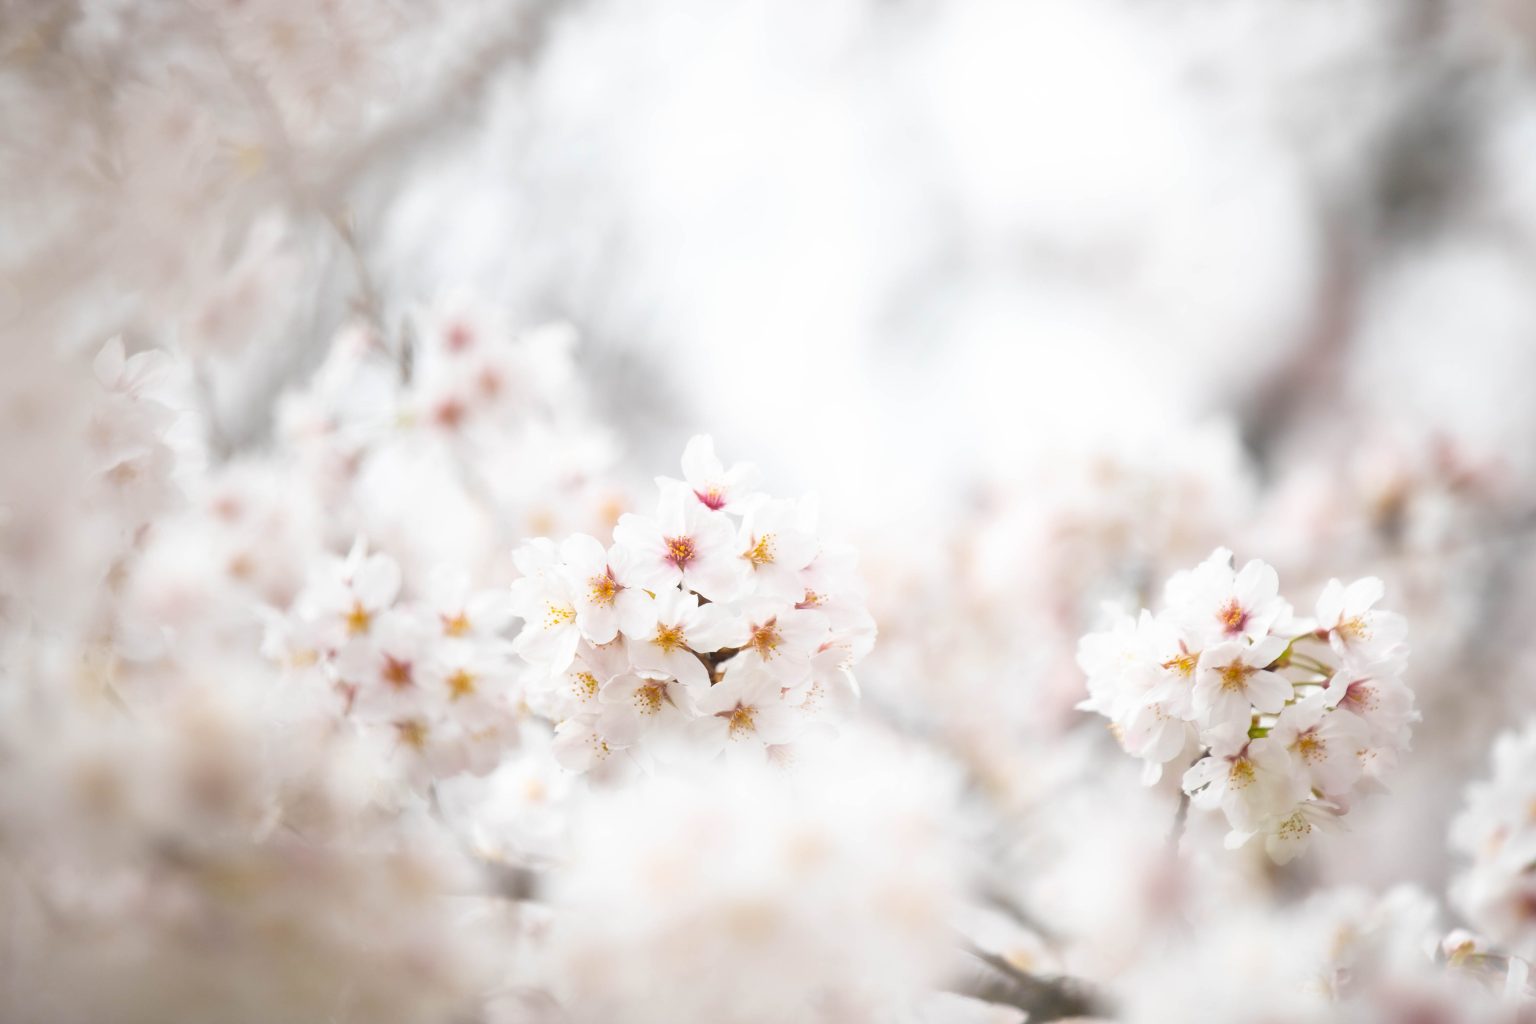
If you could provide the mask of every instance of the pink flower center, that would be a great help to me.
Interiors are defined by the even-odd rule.
[[[413,680],[413,672],[411,662],[385,655],[381,674],[384,680],[396,688],[403,688],[412,684]]]

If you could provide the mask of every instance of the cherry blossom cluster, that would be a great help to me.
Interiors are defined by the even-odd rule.
[[[1451,897],[1470,923],[1497,945],[1528,960],[1536,958],[1536,723],[1528,723],[1522,731],[1505,733],[1494,743],[1491,777],[1469,786],[1465,808],[1451,826],[1451,846],[1469,862],[1452,884]]]
[[[510,597],[504,590],[473,590],[465,573],[448,569],[436,573],[421,600],[401,600],[401,568],[387,554],[371,553],[360,540],[345,558],[332,558],[319,568],[287,614],[270,613],[264,649],[289,675],[331,694],[334,713],[343,716],[396,763],[405,779],[428,780],[465,771],[484,773],[495,767],[505,747],[515,739],[517,718],[510,694],[514,678],[510,644],[503,634],[513,618]]]
[[[746,463],[725,468],[707,435],[688,443],[682,461],[684,479],[658,478],[660,496],[654,515],[624,514],[607,546],[588,535],[575,535],[558,544],[542,538],[523,544],[514,557],[523,576],[513,584],[515,610],[524,624],[513,646],[531,667],[527,684],[529,704],[558,722],[556,749],[566,766],[583,771],[621,751],[639,766],[730,752],[778,753],[858,694],[850,669],[872,646],[874,631],[851,550],[819,539],[813,501],[772,499],[754,490],[756,470]]]
[[[1412,691],[1403,682],[1406,624],[1400,615],[1375,608],[1384,591],[1380,580],[1330,581],[1317,600],[1314,619],[1300,618],[1279,592],[1278,573],[1257,559],[1235,570],[1230,552],[1221,548],[1198,567],[1175,574],[1166,585],[1162,612],[1121,617],[1110,629],[1083,637],[1078,660],[1088,677],[1089,698],[1080,706],[1105,715],[1124,750],[1146,762],[1146,781],[1156,782],[1168,762],[1189,763],[1181,784],[1196,807],[1222,810],[1230,826],[1227,843],[1233,849],[1260,835],[1271,858],[1283,864],[1304,850],[1315,829],[1332,827],[1358,793],[1373,788],[1407,748],[1416,716]]]

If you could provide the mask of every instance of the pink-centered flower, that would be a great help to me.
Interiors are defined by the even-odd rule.
[[[688,442],[682,457],[682,466],[686,488],[697,502],[714,511],[742,512],[755,496],[751,490],[756,484],[759,475],[756,467],[749,463],[738,463],[727,469],[716,454],[712,438],[707,435],[697,435]]]
[[[1176,574],[1168,583],[1165,596],[1168,609],[1188,629],[1205,644],[1245,639],[1257,641],[1266,636],[1275,624],[1291,618],[1291,606],[1278,596],[1278,575],[1272,567],[1258,560],[1249,561],[1240,571],[1233,571],[1230,550],[1220,549],[1194,569]]]
[[[729,517],[692,498],[686,491],[676,485],[663,488],[657,517],[653,518],[630,513],[621,517],[614,531],[615,545],[629,550],[633,559],[630,569],[636,585],[655,592],[682,586],[716,602],[734,599],[746,582],[747,567],[739,555],[736,532]]]

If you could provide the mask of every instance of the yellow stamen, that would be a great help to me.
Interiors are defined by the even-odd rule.
[[[733,738],[738,738],[743,735],[755,731],[755,725],[754,721],[755,709],[743,706],[739,706],[729,714],[729,735]]]
[[[605,605],[611,605],[614,601],[618,592],[623,589],[618,585],[610,570],[589,579],[589,597],[594,604]]]
[[[1244,689],[1248,677],[1255,673],[1256,669],[1239,661],[1236,661],[1220,669],[1221,683],[1221,689],[1226,692],[1236,692]]]
[[[662,685],[653,682],[641,687],[635,692],[634,699],[635,704],[640,713],[648,716],[658,712],[662,704],[664,695]]]
[[[428,731],[426,724],[417,718],[395,722],[395,728],[402,743],[418,751],[424,748],[427,739]]]
[[[455,700],[471,695],[475,692],[475,681],[474,676],[461,667],[448,676],[446,680],[450,695],[450,700]]]
[[[1162,668],[1173,671],[1182,676],[1187,677],[1191,676],[1195,671],[1199,657],[1198,652],[1185,652],[1180,655],[1170,659],[1162,663]]]
[[[1314,764],[1326,757],[1326,742],[1320,739],[1313,732],[1309,731],[1299,735],[1291,745],[1291,749],[1306,763]]]
[[[1232,762],[1229,771],[1229,778],[1228,783],[1230,788],[1239,789],[1245,788],[1253,782],[1255,777],[1255,770],[1252,762],[1244,756]]]
[[[769,619],[766,623],[753,626],[747,646],[756,651],[763,660],[770,660],[773,656],[782,639],[777,627],[775,619]]]
[[[346,626],[349,632],[354,635],[368,632],[371,626],[372,616],[370,612],[362,606],[360,602],[355,601],[352,608],[345,617]]]
[[[773,534],[764,534],[756,540],[755,544],[742,554],[742,557],[748,561],[754,569],[773,562],[774,558],[772,542]]]
[[[667,560],[673,563],[679,570],[683,570],[697,556],[692,539],[687,537],[678,537],[676,538],[666,538],[667,550]]]
[[[1371,633],[1363,618],[1358,616],[1351,619],[1340,622],[1336,628],[1341,637],[1347,641],[1362,641],[1370,639]]]
[[[677,625],[658,624],[656,634],[652,641],[666,653],[672,653],[677,650],[686,647],[686,639],[682,627]]]

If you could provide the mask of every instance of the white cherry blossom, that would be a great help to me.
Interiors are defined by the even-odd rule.
[[[1240,642],[1220,642],[1200,654],[1192,696],[1192,706],[1195,713],[1204,717],[1212,727],[1247,722],[1254,709],[1267,714],[1279,713],[1293,694],[1292,684],[1269,668],[1288,645],[1283,638],[1268,636],[1251,645]]]
[[[1317,600],[1316,615],[1318,626],[1339,653],[1364,662],[1378,661],[1389,655],[1405,640],[1408,625],[1401,615],[1373,608],[1384,596],[1385,587],[1379,579],[1367,576],[1346,586],[1336,579],[1330,580]]]
[[[630,662],[638,671],[660,673],[700,692],[711,684],[710,674],[700,656],[746,643],[748,638],[741,618],[719,604],[701,605],[697,596],[674,589],[665,589],[629,610],[623,625]]]
[[[588,642],[601,645],[614,640],[624,617],[635,613],[648,599],[632,571],[632,557],[626,548],[619,546],[606,549],[592,537],[579,534],[566,539],[560,545],[561,571],[574,601],[577,627]]]
[[[680,486],[665,486],[656,518],[626,512],[614,530],[614,542],[631,552],[633,577],[637,584],[652,591],[683,586],[711,600],[730,600],[738,595],[746,583],[747,567],[739,552],[736,533],[727,515],[696,500]]]
[[[751,489],[756,485],[759,475],[756,467],[749,463],[738,463],[727,469],[715,453],[713,439],[707,435],[696,435],[687,443],[682,458],[682,468],[687,488],[698,502],[712,510],[742,513],[757,497]]]

